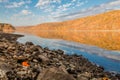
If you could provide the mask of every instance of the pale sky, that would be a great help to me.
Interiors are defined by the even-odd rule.
[[[111,10],[119,10],[120,8],[120,0],[0,0],[0,22],[3,23],[9,23],[13,25],[14,26],[22,26],[31,25],[35,25],[48,22],[55,22],[69,20],[75,19],[87,16],[102,13]]]

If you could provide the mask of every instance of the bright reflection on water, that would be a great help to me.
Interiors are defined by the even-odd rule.
[[[91,46],[80,44],[74,42],[70,42],[58,39],[53,39],[41,38],[36,36],[25,34],[24,34],[25,36],[18,39],[18,40],[20,43],[24,43],[28,41],[30,41],[37,45],[39,45],[43,47],[47,47],[51,49],[59,49],[64,50],[66,54],[72,54],[76,53],[80,55],[82,55],[89,60],[94,63],[98,65],[100,65],[104,67],[106,69],[104,70],[111,71],[112,71],[120,73],[120,53],[111,51],[108,51],[97,47]]]

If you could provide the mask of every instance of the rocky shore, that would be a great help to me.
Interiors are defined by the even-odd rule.
[[[44,48],[38,45],[35,45],[31,42],[27,42],[24,44],[20,43],[16,41],[18,37],[22,37],[22,35],[0,33],[0,80],[120,80],[120,74],[116,74],[104,71],[104,68],[100,66],[98,66],[90,62],[85,58],[81,55],[75,55],[77,54],[69,55],[65,54],[64,51],[60,50],[49,50],[49,48]]]

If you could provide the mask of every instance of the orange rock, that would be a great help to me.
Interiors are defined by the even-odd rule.
[[[25,62],[22,62],[22,65],[27,67],[30,66],[27,61],[23,61]]]
[[[103,78],[101,79],[103,80],[111,80],[109,78],[105,77]]]

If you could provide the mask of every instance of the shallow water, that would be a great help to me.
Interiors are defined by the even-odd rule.
[[[107,70],[108,71],[120,73],[120,53],[118,52],[111,51],[102,49],[98,47],[86,45],[73,42],[66,41],[58,39],[50,39],[38,37],[33,35],[25,34],[24,34],[25,36],[18,39],[17,41],[21,42],[19,43],[24,43],[28,41],[32,42],[37,45],[39,45],[43,47],[47,47],[51,49],[58,49],[65,50],[63,51],[67,54],[72,54],[76,53],[77,54],[82,55],[90,61],[91,61],[91,62],[104,67],[106,71]]]

